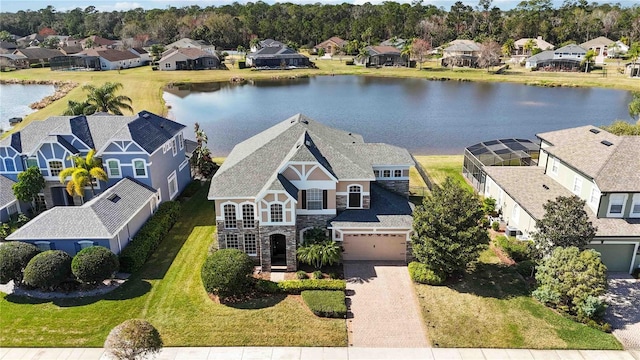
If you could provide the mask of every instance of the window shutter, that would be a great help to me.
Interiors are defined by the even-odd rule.
[[[81,251],[81,247],[79,243],[77,242],[74,243],[76,253],[79,253],[77,252]]]
[[[328,207],[328,190],[323,190],[323,200],[322,198],[323,203],[322,207],[323,209],[327,209]]]
[[[305,190],[301,190],[301,195],[302,209],[307,209],[307,191]]]

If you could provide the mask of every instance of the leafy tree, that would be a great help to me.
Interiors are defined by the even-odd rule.
[[[36,214],[44,210],[39,208],[37,200],[39,194],[46,185],[45,180],[41,173],[39,168],[35,167],[31,167],[26,170],[18,174],[18,180],[12,187],[13,193],[18,200],[24,202],[28,202],[32,204],[32,208]]]
[[[107,181],[108,177],[102,166],[101,160],[95,156],[95,150],[91,149],[85,157],[79,156],[71,156],[70,158],[76,166],[63,169],[59,175],[60,182],[64,184],[67,180],[68,177],[72,177],[68,180],[66,188],[69,195],[84,196],[84,189],[86,186],[90,186],[93,195],[95,195],[94,182],[97,180]]]
[[[527,55],[531,55],[532,52],[534,48],[536,48],[537,43],[532,39],[530,39],[524,44],[523,49]]]
[[[49,37],[39,44],[39,46],[45,48],[50,49],[54,49],[58,48],[60,41],[59,37],[53,36]]]
[[[640,57],[640,42],[635,42],[633,43],[632,43],[627,53],[627,54],[632,62],[632,67],[634,70],[637,66],[637,62]],[[640,71],[639,69],[636,73],[636,77],[640,77]]]
[[[64,111],[62,115],[68,116],[72,116],[85,115],[88,111],[88,109],[87,109],[89,105],[87,101],[77,102],[69,99],[67,109]]]
[[[325,54],[325,49],[323,48],[319,48],[318,51],[318,55],[319,57],[323,57]]]
[[[469,263],[477,259],[480,252],[487,247],[489,240],[486,230],[481,226],[481,220],[484,216],[482,206],[478,197],[455,182],[452,178],[448,177],[442,186],[436,186],[431,193],[425,197],[422,204],[416,208],[413,215],[415,232],[412,239],[413,245],[413,254],[418,261],[425,264],[435,272],[449,276],[457,272],[465,270]]]
[[[201,176],[207,179],[213,176],[219,167],[212,159],[210,151],[207,146],[208,138],[203,129],[201,129],[199,124],[197,121],[194,125],[195,136],[197,144],[190,161],[192,166],[199,172]]]
[[[160,60],[161,56],[161,54],[165,51],[165,47],[163,45],[157,44],[155,44],[151,46],[150,53],[153,58],[153,60],[154,62]]]
[[[146,321],[141,319],[131,319],[125,321],[111,330],[105,342],[104,347],[108,355],[117,360],[131,360],[142,359],[149,355],[159,353],[163,346],[163,341],[158,331],[153,325]]]
[[[550,255],[555,247],[576,247],[582,250],[595,236],[597,230],[592,224],[584,208],[586,203],[585,201],[576,196],[567,197],[559,196],[554,201],[550,201],[543,205],[545,210],[545,214],[542,219],[537,220],[536,225],[536,232],[534,232],[533,237],[539,256],[546,256]]]
[[[426,41],[419,38],[415,38],[412,43],[411,48],[412,53],[419,65],[419,69],[422,69],[422,64],[431,49],[431,45]]]
[[[314,266],[314,268],[319,269],[326,265],[333,265],[339,263],[341,258],[341,253],[340,246],[334,241],[324,241],[298,247],[297,254],[298,260],[304,263]]]
[[[503,44],[502,49],[502,54],[507,57],[510,57],[511,55],[515,50],[515,41],[511,38],[510,38]]]
[[[91,38],[87,38],[84,42],[84,49],[94,48],[96,45],[95,41]]]
[[[84,110],[86,114],[92,114],[96,112],[106,112],[118,115],[122,115],[122,109],[133,112],[133,108],[131,106],[132,101],[128,96],[114,94],[124,86],[120,83],[108,82],[99,87],[90,84],[82,86],[82,89],[88,91],[87,101],[88,105]]]
[[[500,62],[501,49],[498,43],[492,40],[486,40],[481,46],[480,53],[478,59],[478,65],[482,68],[486,68],[487,70],[491,67],[499,64]]]
[[[636,116],[639,124],[640,124],[640,92],[634,92],[632,101],[629,103],[628,108],[630,116],[635,119]]]
[[[606,266],[602,262],[599,253],[593,249],[581,251],[576,247],[555,248],[551,255],[538,265],[535,277],[539,286],[532,295],[541,301],[556,307],[566,308],[569,312],[577,313],[580,306],[591,297],[597,298],[605,293],[607,286]]]
[[[618,135],[631,135],[640,136],[640,121],[635,125],[625,121],[618,120],[607,126],[601,126],[601,128],[611,133]]]
[[[15,41],[14,39],[8,31],[4,30],[0,31],[0,41],[15,43]]]
[[[589,72],[589,66],[593,61],[595,57],[595,51],[591,49],[587,51],[582,62],[582,63],[585,67],[585,73],[588,72]]]

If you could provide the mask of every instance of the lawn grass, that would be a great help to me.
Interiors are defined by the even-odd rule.
[[[451,177],[463,187],[473,192],[473,189],[466,181],[462,175],[463,157],[462,155],[433,155],[431,156],[415,156],[416,160],[420,163],[427,173],[432,182],[436,185],[441,185],[445,181],[447,177]]]
[[[183,215],[142,270],[120,288],[105,296],[72,300],[36,300],[2,294],[0,298],[0,347],[101,347],[110,329],[128,318],[144,318],[158,328],[166,346],[346,346],[346,320],[318,318],[309,311],[298,296],[280,296],[232,307],[217,304],[210,300],[204,290],[200,276],[200,268],[214,239],[214,203],[206,200],[208,186],[204,185],[200,191],[183,205]]]
[[[438,347],[528,348],[542,349],[622,349],[621,344],[611,335],[575,322],[562,316],[534,300],[530,295],[523,280],[513,269],[500,264],[495,254],[488,250],[481,255],[480,261],[475,268],[460,281],[448,286],[415,285],[426,326],[433,346]]]

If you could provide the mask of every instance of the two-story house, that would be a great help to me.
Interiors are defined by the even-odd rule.
[[[449,45],[443,49],[442,53],[443,55],[441,61],[442,66],[456,66],[477,67],[477,64],[481,49],[481,44],[478,43],[472,40],[457,39],[449,43]]]
[[[286,265],[287,271],[294,271],[297,265],[296,248],[304,241],[304,232],[315,227],[326,229],[330,238],[343,244],[343,260],[394,260],[407,261],[410,256],[410,234],[412,230],[412,208],[408,201],[409,169],[414,163],[407,150],[386,144],[366,143],[360,135],[331,128],[302,115],[298,114],[236,145],[212,180],[208,198],[215,201],[218,242],[220,248],[238,248],[260,264],[263,271],[270,271],[273,265]]]
[[[516,229],[526,237],[534,232],[536,221],[544,216],[543,205],[559,196],[577,196],[586,201],[585,210],[597,231],[596,236],[589,246],[602,254],[603,261],[610,271],[630,272],[640,265],[640,136],[616,136],[592,125],[538,134],[541,144],[538,166],[506,167],[485,167],[487,178],[484,191],[485,195],[497,199],[497,204],[509,226]]]
[[[184,125],[143,110],[135,116],[119,116],[104,114],[85,116],[55,116],[42,121],[33,121],[23,129],[13,133],[0,141],[0,174],[16,182],[18,173],[32,166],[38,167],[46,180],[46,186],[39,199],[48,209],[55,206],[78,205],[94,196],[90,189],[86,189],[84,198],[73,197],[67,193],[64,184],[60,183],[58,176],[63,169],[73,166],[71,155],[86,156],[90,149],[96,149],[96,156],[100,158],[109,178],[107,182],[98,181],[93,185],[97,194],[126,177],[130,177],[154,189],[158,190],[162,201],[171,200],[191,181],[189,164],[185,154]]]

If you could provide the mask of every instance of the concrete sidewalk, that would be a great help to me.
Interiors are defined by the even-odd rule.
[[[640,360],[640,350],[622,351],[576,350],[539,350],[517,349],[460,349],[426,348],[332,348],[286,347],[191,347],[177,348],[164,348],[155,359],[162,360],[323,360],[402,360],[406,359],[437,360],[594,360]],[[0,348],[0,360],[104,360],[108,359],[104,353],[104,349],[96,348]]]

